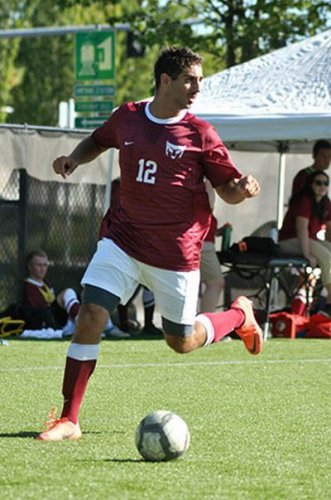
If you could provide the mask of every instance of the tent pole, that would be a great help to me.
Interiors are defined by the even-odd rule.
[[[278,231],[281,228],[283,221],[284,197],[285,189],[285,177],[286,157],[286,153],[288,150],[288,146],[287,142],[280,142],[278,150],[280,154],[279,161],[278,189],[277,212],[277,227]]]

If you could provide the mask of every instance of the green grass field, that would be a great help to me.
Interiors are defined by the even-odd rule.
[[[81,412],[80,421],[84,436],[79,442],[44,443],[32,439],[42,428],[50,407],[55,404],[61,409],[61,382],[68,341],[11,340],[9,346],[0,346],[1,401],[0,448],[0,499],[172,499],[331,499],[331,341],[315,340],[273,340],[267,341],[263,354],[257,357],[249,356],[240,340],[218,344],[184,356],[173,353],[163,341],[103,341],[99,362],[90,383]],[[141,459],[134,445],[135,428],[142,417],[155,409],[169,409],[180,415],[187,423],[191,432],[191,446],[186,455],[178,460],[162,463],[148,463]]]

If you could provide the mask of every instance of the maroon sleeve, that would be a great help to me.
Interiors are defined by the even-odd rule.
[[[203,163],[206,176],[210,181],[214,188],[237,178],[241,178],[242,174],[238,168],[234,164],[228,150],[220,138],[216,130],[210,124],[205,128],[203,150]]]
[[[92,136],[99,145],[103,148],[107,149],[112,147],[118,149],[119,147],[117,136],[117,132],[118,122],[120,120],[125,108],[125,104],[119,108],[116,109],[102,125],[93,131]]]

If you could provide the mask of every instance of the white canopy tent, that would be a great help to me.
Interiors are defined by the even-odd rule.
[[[249,160],[264,162],[268,168],[268,178],[273,177],[274,152],[277,152],[278,168],[277,224],[282,224],[285,188],[285,153],[287,157],[287,165],[295,168],[294,173],[301,168],[310,164],[312,158],[300,155],[311,155],[313,143],[318,139],[331,139],[331,29],[313,37],[205,78],[199,99],[192,108],[193,112],[215,126],[224,141],[230,149],[235,151],[260,152],[259,156],[253,155],[245,157],[244,173],[250,172],[251,163],[247,164]],[[269,184],[267,200],[270,204],[272,190]],[[240,162],[242,157],[237,154],[233,157]]]

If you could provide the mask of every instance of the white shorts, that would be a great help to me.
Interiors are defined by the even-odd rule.
[[[163,319],[182,325],[193,325],[195,321],[199,289],[200,275],[200,270],[184,272],[166,270],[145,264],[129,256],[110,239],[104,238],[98,242],[97,249],[89,264],[81,281],[82,285],[88,284],[105,290],[115,295],[121,299],[121,303],[125,304],[131,297],[139,284],[143,284],[154,293],[156,302]]]

